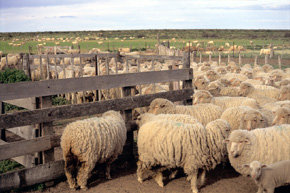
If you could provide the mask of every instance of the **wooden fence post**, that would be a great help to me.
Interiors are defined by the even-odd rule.
[[[6,141],[6,131],[7,130],[3,129],[0,128],[1,129],[0,138],[1,140]],[[5,114],[4,104],[1,100],[0,103],[0,114]]]
[[[258,56],[256,55],[255,57],[254,66],[258,65],[257,64]]]
[[[221,53],[219,51],[219,55],[218,64],[221,65]]]
[[[282,56],[278,55],[278,61],[279,69],[283,68],[282,67],[281,62],[281,57]]]
[[[211,62],[212,61],[211,56],[211,52],[209,55],[209,62]]]
[[[189,55],[190,53],[189,52],[185,52],[183,55],[183,67],[184,69],[189,68],[190,68],[190,55]],[[183,81],[183,89],[193,88],[192,87],[193,72],[191,68],[190,75],[190,79]],[[187,105],[192,105],[192,99],[188,99],[184,101],[184,104]]]
[[[95,55],[95,76],[98,76],[100,74],[99,69],[98,61],[98,57],[99,56]],[[93,100],[97,101],[100,101],[101,99],[101,97],[100,90],[96,90],[94,94],[95,94],[95,99]]]
[[[268,64],[268,54],[265,54],[265,64]]]
[[[133,154],[134,140],[134,134],[132,130],[131,129],[131,125],[129,124],[132,119],[132,109],[128,110],[124,110],[123,112],[126,125],[127,129],[127,139],[123,149],[123,153],[125,160],[134,160],[131,158],[134,158]],[[131,88],[133,87],[123,87],[122,89],[124,98],[125,97],[130,97],[131,95]]]
[[[40,124],[40,136],[54,135],[53,127],[52,122],[45,122]],[[54,148],[51,149],[46,151],[45,150],[42,154],[42,163],[47,163],[53,161],[54,161]],[[52,98],[51,96],[47,96],[45,97],[41,97],[40,100],[40,108],[47,108],[52,107]]]
[[[202,53],[200,51],[200,63],[202,63]]]
[[[228,53],[228,65],[230,62],[230,55]]]
[[[242,60],[240,52],[239,53],[239,66],[243,65],[242,64]]]

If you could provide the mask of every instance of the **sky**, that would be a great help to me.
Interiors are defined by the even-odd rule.
[[[118,30],[141,29],[285,29],[290,30],[290,0],[0,0],[0,32],[23,32],[58,31],[79,31],[102,30]]]

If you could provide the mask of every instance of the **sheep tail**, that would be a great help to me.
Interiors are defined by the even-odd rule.
[[[79,168],[81,164],[77,156],[72,153],[71,148],[70,149],[65,156],[65,168],[66,172],[70,173],[74,177],[78,176],[77,175],[78,169]]]

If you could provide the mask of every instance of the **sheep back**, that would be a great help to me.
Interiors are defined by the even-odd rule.
[[[97,117],[76,121],[67,125],[62,135],[61,140],[61,145],[63,152],[64,160],[70,151],[77,157],[79,161],[89,161],[93,160],[99,163],[104,163],[107,159],[115,156],[121,154],[124,145],[126,140],[126,132],[127,132],[124,121],[120,114],[113,113],[109,111],[102,116],[104,117]]]
[[[290,125],[284,124],[285,125],[274,126],[261,129],[256,129],[251,131],[243,130],[237,130],[232,132],[229,137],[229,141],[231,141],[227,144],[227,148],[229,155],[229,159],[231,164],[235,170],[243,175],[249,175],[249,169],[243,167],[241,165],[250,163],[255,160],[265,164],[270,164],[274,163],[278,161],[286,160],[290,160]],[[231,142],[244,143],[244,147],[239,156],[235,157],[230,153]],[[249,143],[245,143],[245,139],[249,141]]]

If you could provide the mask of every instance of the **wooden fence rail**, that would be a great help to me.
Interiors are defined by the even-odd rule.
[[[182,60],[184,69],[132,73],[108,75],[90,77],[40,81],[34,82],[25,82],[0,85],[0,101],[2,101],[32,97],[40,97],[41,101],[41,109],[22,111],[9,114],[4,114],[0,115],[0,120],[1,132],[6,129],[35,124],[40,124],[40,131],[46,135],[36,138],[10,143],[5,142],[0,145],[0,160],[2,160],[42,151],[44,164],[12,172],[5,173],[0,175],[0,191],[10,190],[8,189],[23,187],[55,179],[64,176],[64,161],[48,162],[54,160],[53,154],[53,148],[60,146],[60,136],[56,136],[51,133],[52,121],[93,115],[103,113],[109,110],[116,110],[124,113],[128,130],[126,144],[123,150],[132,155],[133,145],[133,129],[131,125],[132,115],[132,109],[147,106],[156,98],[164,98],[173,101],[184,101],[186,105],[192,103],[191,97],[194,92],[192,88],[193,71],[190,68],[190,57],[187,53],[183,57],[163,56],[126,56],[126,61],[129,59],[151,59],[154,64],[154,60]],[[81,104],[77,104],[52,107],[44,102],[52,95],[81,91],[107,89],[112,88],[122,88],[124,96],[123,98]],[[183,81],[183,90],[173,90],[153,94],[134,96],[130,96],[131,90],[136,85],[148,84],[175,81]],[[72,57],[88,57],[88,55],[79,54]],[[100,55],[93,54],[92,57],[100,57]],[[44,55],[44,57],[51,57],[55,58],[55,56]],[[109,56],[104,54],[107,61]],[[61,57],[66,57],[69,55],[62,55]],[[115,54],[111,57],[117,57]],[[36,59],[41,56],[35,56]],[[140,68],[138,60],[138,68]],[[98,72],[97,65],[96,72]]]
[[[0,84],[0,101],[23,98],[26,98],[36,96],[47,96],[65,93],[83,91],[115,88],[129,86],[134,86],[140,84],[149,84],[153,83],[175,81],[182,80],[186,80],[190,79],[190,73],[191,69],[179,69],[181,70],[176,70],[156,71],[136,73],[119,74],[89,77],[73,78],[53,80],[49,80],[33,82],[25,82],[6,84]]]
[[[18,112],[10,114],[6,114],[0,115],[0,121],[1,129],[28,125],[35,124],[43,122],[49,122],[58,120],[84,116],[103,113],[109,110],[126,110],[150,105],[151,101],[156,98],[164,98],[168,99],[172,101],[180,101],[188,99],[193,95],[193,89],[189,88],[191,89],[187,89],[172,91],[164,92],[153,94],[137,96],[123,98],[111,100],[101,101],[90,103],[71,105],[61,106],[43,109],[39,109],[30,111],[26,111]]]

